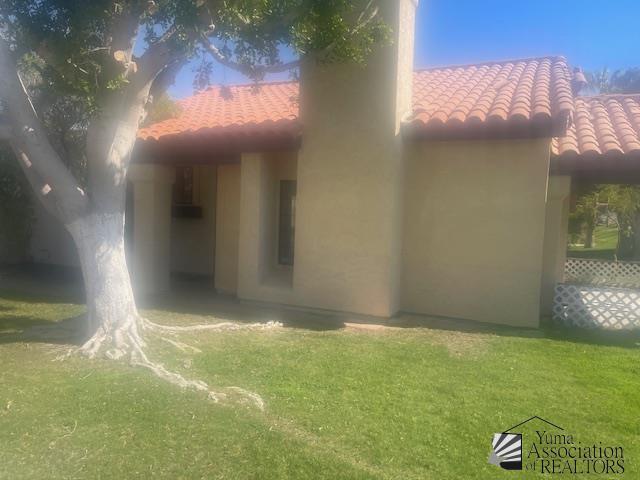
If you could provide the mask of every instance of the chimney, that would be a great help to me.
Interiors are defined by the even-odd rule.
[[[303,125],[302,145],[298,159],[298,176],[294,286],[311,306],[385,317],[393,315],[398,310],[401,237],[403,164],[400,131],[401,121],[411,110],[416,0],[376,0],[383,18],[391,28],[393,42],[377,46],[365,66],[348,64],[316,64],[308,61],[301,69],[300,117]]]
[[[575,67],[573,71],[572,79],[571,83],[574,96],[579,95],[582,89],[586,87],[588,83],[584,74],[580,67]]]

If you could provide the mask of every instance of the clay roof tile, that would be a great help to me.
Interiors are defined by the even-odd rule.
[[[567,156],[603,154],[621,154],[640,153],[640,94],[633,95],[603,95],[588,97],[576,97],[575,102],[575,112],[572,124],[567,132],[566,137],[557,139],[552,145],[552,153],[559,156]]]
[[[573,110],[573,97],[570,84],[570,73],[563,57],[545,57],[539,58],[420,70],[413,74],[413,111],[404,128],[429,131],[430,127],[442,132],[442,125],[481,125],[486,122],[528,122],[542,118],[549,121],[566,119]],[[179,102],[183,110],[178,116],[141,129],[138,136],[142,140],[156,140],[187,135],[235,135],[278,134],[300,136],[301,130],[298,115],[298,84],[293,81],[258,85],[241,85],[226,87],[213,87]],[[637,104],[622,101],[615,114],[620,116],[620,109],[624,110],[626,117],[622,145],[634,144],[627,123],[636,131],[640,122],[640,109]],[[606,145],[613,145],[616,141],[606,136]]]

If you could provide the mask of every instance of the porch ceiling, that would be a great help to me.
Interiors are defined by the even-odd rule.
[[[221,134],[204,135],[196,133],[186,133],[157,141],[138,141],[133,152],[133,158],[136,163],[177,164],[214,164],[239,163],[241,153],[281,151],[297,151],[300,147],[300,135],[286,132],[257,134],[248,137],[242,134],[235,135]]]

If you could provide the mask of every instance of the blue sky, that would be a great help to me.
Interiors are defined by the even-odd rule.
[[[612,69],[640,66],[640,0],[421,0],[417,14],[415,68],[450,65],[555,54],[564,55],[573,66],[580,66],[587,70],[599,69],[606,66]],[[192,66],[186,66],[169,92],[176,98],[192,95]],[[248,80],[230,69],[215,67],[214,82],[223,84],[244,83]]]

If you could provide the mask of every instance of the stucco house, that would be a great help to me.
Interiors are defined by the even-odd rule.
[[[300,71],[300,81],[214,87],[181,101],[180,115],[142,129],[129,176],[131,190],[132,272],[138,289],[151,294],[168,290],[171,272],[203,275],[213,279],[213,290],[249,300],[386,317],[401,311],[535,328],[551,305],[554,284],[561,278],[565,257],[571,179],[626,179],[640,172],[640,96],[576,97],[580,85],[564,57],[555,56],[418,70],[413,67],[415,1],[385,2],[384,15],[395,32],[393,44],[379,48],[365,67],[350,65],[322,65],[306,59]],[[51,259],[64,257],[64,253],[51,251],[52,236],[43,215],[35,229],[33,255],[46,251]],[[63,263],[73,263],[72,253]]]

